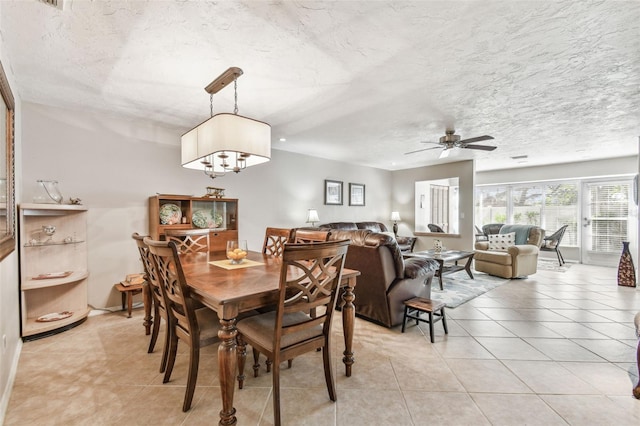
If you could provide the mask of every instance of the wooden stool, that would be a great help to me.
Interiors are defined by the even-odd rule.
[[[137,284],[125,286],[120,283],[115,284],[115,288],[121,293],[122,299],[122,310],[125,310],[125,301],[127,305],[128,314],[128,318],[131,318],[133,301],[132,303],[133,296],[142,292],[143,284]]]
[[[402,332],[404,333],[406,323],[408,319],[416,319],[416,326],[420,320],[421,321],[429,323],[430,340],[434,344],[434,323],[442,320],[445,334],[448,334],[448,330],[446,322],[445,311],[444,312],[445,305],[444,303],[434,300],[417,297],[404,301],[405,307],[402,328]],[[419,317],[422,312],[428,313],[428,319],[423,319]],[[410,314],[415,311],[415,315]]]

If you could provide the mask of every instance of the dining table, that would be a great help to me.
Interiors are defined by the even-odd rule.
[[[191,297],[218,313],[220,324],[218,335],[220,342],[218,349],[219,379],[223,406],[220,415],[219,425],[235,425],[237,421],[233,404],[237,368],[236,345],[236,321],[239,315],[258,309],[273,306],[277,303],[282,262],[282,258],[257,252],[249,251],[246,260],[239,265],[232,265],[224,252],[197,253],[181,255],[180,260],[187,284],[191,292]],[[343,268],[341,281],[342,295],[339,303],[342,313],[344,344],[343,360],[347,377],[351,376],[354,357],[352,345],[355,319],[354,295],[353,291],[359,271]]]

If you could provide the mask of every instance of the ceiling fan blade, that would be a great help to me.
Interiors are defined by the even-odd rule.
[[[461,140],[457,143],[464,144],[466,144],[478,142],[488,140],[490,140],[495,139],[491,136],[487,135],[482,135],[484,136],[480,136],[472,138]]]
[[[437,142],[427,141],[420,141],[420,143],[439,145],[441,145]]]
[[[498,147],[493,146],[481,145],[463,145],[465,146],[461,146],[461,148],[470,149],[474,149],[488,151],[492,151],[496,149]]]
[[[432,147],[430,148],[425,148],[409,152],[406,152],[405,155],[416,153],[428,150],[438,149],[441,147]]]

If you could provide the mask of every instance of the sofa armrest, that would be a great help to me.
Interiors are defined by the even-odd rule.
[[[529,244],[519,245],[510,246],[506,249],[511,256],[528,255],[536,255],[540,252],[537,246]]]
[[[485,250],[485,251],[489,249],[489,242],[487,241],[477,241],[475,244],[475,249],[478,250]]]
[[[438,269],[439,265],[435,260],[430,259],[422,257],[408,257],[404,259],[404,268],[405,274],[404,278],[412,279],[427,275],[434,272]]]

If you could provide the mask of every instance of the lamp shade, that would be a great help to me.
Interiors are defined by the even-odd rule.
[[[391,217],[390,220],[393,221],[401,221],[401,219],[399,213],[400,212],[394,211],[391,213]]]
[[[309,209],[308,212],[306,223],[312,223],[317,222],[320,220],[318,215],[317,210],[313,209]]]
[[[186,168],[204,170],[207,165],[213,166],[214,171],[224,172],[235,166],[238,161],[243,162],[243,168],[269,161],[271,153],[271,126],[263,122],[235,114],[221,113],[215,115],[183,135],[181,141],[182,166]],[[225,156],[226,160],[219,157],[221,155]],[[223,163],[229,164],[226,168]]]

